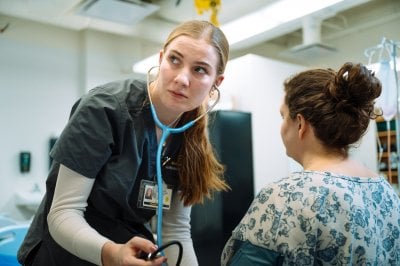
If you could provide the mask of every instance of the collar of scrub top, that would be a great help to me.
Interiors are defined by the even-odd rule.
[[[217,99],[210,105],[206,111],[195,119],[186,123],[182,126],[177,128],[172,128],[167,125],[163,124],[159,119],[157,115],[156,111],[151,99],[150,90],[150,77],[151,71],[159,67],[160,66],[155,66],[150,68],[147,74],[147,87],[148,95],[150,103],[150,107],[153,118],[157,126],[162,130],[162,134],[158,145],[156,157],[156,169],[158,193],[157,218],[157,245],[162,247],[162,224],[163,202],[163,183],[161,167],[162,148],[168,136],[172,133],[181,133],[183,132],[192,126],[200,119],[210,112],[218,102],[220,98],[220,92],[215,85],[213,89],[218,92]]]

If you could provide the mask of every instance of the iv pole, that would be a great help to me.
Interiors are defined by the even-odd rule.
[[[400,46],[400,42],[396,42],[390,39],[390,43],[392,50],[393,63],[395,79],[397,95],[397,99],[396,120],[396,140],[397,160],[397,169],[399,172],[400,168],[400,162],[399,158],[400,148],[400,108],[399,82],[397,70],[397,61],[396,63],[397,57],[397,50]]]
[[[395,131],[396,135],[396,150],[398,155],[396,158],[397,170],[400,171],[400,162],[399,158],[400,150],[400,103],[399,80],[397,70],[397,51],[400,47],[400,42],[383,38],[380,44],[374,47],[366,49],[364,53],[369,59],[368,65],[371,65],[372,58],[376,51],[380,50],[380,57],[382,54],[383,49],[389,49],[391,58],[391,60],[393,63],[395,81],[396,95],[396,113],[394,117],[395,119],[395,123],[396,127]],[[388,129],[391,123],[387,120]],[[392,166],[388,165],[389,172]],[[389,163],[390,161],[390,153],[389,156]],[[387,148],[390,149],[390,147]]]

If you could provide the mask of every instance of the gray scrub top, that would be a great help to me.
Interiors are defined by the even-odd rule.
[[[138,234],[154,241],[147,223],[156,211],[138,207],[140,198],[140,187],[142,180],[148,180],[156,182],[156,159],[157,143],[154,120],[151,113],[146,86],[145,82],[129,79],[109,83],[91,90],[78,101],[73,107],[69,121],[50,153],[54,161],[46,183],[46,194],[20,250],[18,256],[21,263],[29,255],[29,260],[34,260],[39,255],[41,263],[51,263],[44,258],[49,256],[53,259],[64,263],[74,256],[65,251],[54,242],[48,232],[46,220],[47,214],[50,208],[57,177],[60,163],[86,177],[96,179],[88,200],[88,205],[84,214],[86,219],[91,226],[103,235],[118,243],[124,243],[134,236]],[[163,166],[163,178],[166,183],[173,186],[175,192],[179,185],[177,168],[178,164],[177,159],[182,140],[182,134],[173,134],[165,151],[162,160],[169,158]],[[76,256],[70,263],[77,265],[87,265],[83,261],[77,262]],[[40,255],[43,244],[47,247],[46,254]],[[56,254],[48,254],[56,249],[61,249]]]

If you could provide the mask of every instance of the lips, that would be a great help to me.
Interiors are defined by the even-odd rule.
[[[188,98],[185,94],[175,91],[169,91],[171,94],[172,95],[177,98],[186,98],[184,99]]]

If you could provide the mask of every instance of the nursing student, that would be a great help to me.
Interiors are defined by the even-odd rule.
[[[365,133],[371,120],[379,114],[374,108],[374,102],[381,93],[381,82],[362,64],[346,63],[337,71],[330,69],[313,69],[298,73],[284,82],[284,96],[280,111],[282,117],[281,134],[287,155],[302,165],[303,169],[266,186],[259,192],[243,218],[234,230],[224,249],[221,260],[223,265],[400,265],[400,198],[388,182],[381,176],[349,156],[349,149],[358,142]]]
[[[194,124],[181,133],[171,134],[164,140],[161,155],[163,188],[171,197],[164,202],[167,209],[163,210],[162,229],[163,242],[174,240],[181,242],[184,251],[181,265],[198,265],[193,246],[190,231],[190,211],[192,205],[201,202],[215,191],[225,190],[228,186],[223,179],[223,167],[216,158],[207,134],[207,113],[210,109],[207,103],[218,92],[218,87],[224,79],[224,72],[229,52],[228,41],[221,30],[208,22],[194,20],[180,24],[171,32],[159,54],[159,65],[156,69],[156,78],[146,81],[130,79],[108,83],[92,89],[73,106],[69,121],[56,143],[50,154],[54,160],[46,184],[46,194],[18,253],[19,262],[23,265],[72,265],[76,266],[91,265],[160,265],[166,261],[171,265],[176,265],[177,248],[165,249],[165,255],[153,260],[142,259],[143,254],[154,252],[157,248],[149,222],[156,213],[156,207],[146,203],[144,188],[157,188],[157,153],[160,139],[163,135],[162,129],[155,121],[155,117],[169,128],[176,128],[195,120]]]

